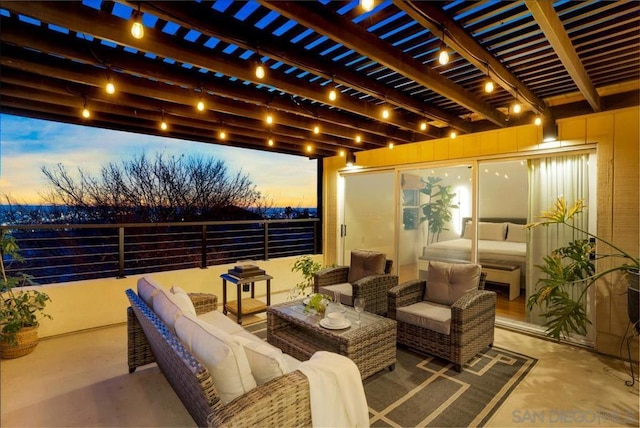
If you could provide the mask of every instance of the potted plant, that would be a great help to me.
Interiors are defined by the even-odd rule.
[[[320,263],[314,261],[310,254],[297,258],[292,267],[292,272],[299,272],[303,275],[303,280],[297,283],[292,290],[291,297],[295,298],[308,295],[307,290],[313,287],[314,276],[322,267]]]
[[[25,286],[35,285],[30,276],[22,273],[15,276],[8,276],[7,269],[10,263],[23,261],[18,244],[13,236],[7,231],[3,229],[1,238],[0,257],[0,267],[2,278],[0,293],[3,305],[0,309],[0,350],[2,358],[16,358],[27,354],[33,351],[38,342],[37,330],[39,323],[39,318],[43,317],[52,318],[43,311],[50,298],[47,294],[33,289],[19,291],[14,289]]]
[[[459,208],[457,204],[455,204],[453,200],[456,195],[452,190],[452,186],[445,186],[439,183],[443,180],[439,177],[428,176],[426,180],[423,179],[424,186],[419,192],[429,197],[428,201],[421,205],[422,215],[420,219],[421,224],[426,221],[428,222],[427,237],[427,243],[430,244],[439,240],[440,233],[444,230],[449,230],[444,226],[452,220],[453,216],[451,210]]]
[[[606,275],[619,272],[626,276],[627,280],[637,288],[640,266],[639,258],[624,251],[612,243],[574,225],[572,219],[586,208],[582,200],[577,201],[569,208],[561,196],[556,200],[554,208],[540,214],[541,221],[526,224],[525,228],[529,229],[542,226],[546,227],[553,224],[565,225],[591,238],[571,241],[565,246],[555,249],[551,254],[544,257],[542,265],[536,265],[546,276],[538,281],[539,288],[529,297],[527,303],[529,310],[536,304],[546,310],[541,315],[546,318],[547,335],[557,340],[572,333],[585,335],[587,326],[591,322],[588,318],[584,303],[587,290],[599,279]],[[595,260],[611,257],[620,261],[615,266],[601,271],[596,271]],[[583,285],[582,291],[574,301],[568,289],[578,284]],[[596,253],[595,249],[598,241],[610,251]]]

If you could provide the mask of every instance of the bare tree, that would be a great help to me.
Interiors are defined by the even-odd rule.
[[[143,153],[128,160],[124,160],[119,163],[109,163],[101,168],[100,173],[95,177],[80,167],[74,175],[61,164],[53,168],[42,167],[42,171],[49,182],[48,193],[43,196],[50,203],[74,207],[76,216],[83,216],[85,221],[118,222],[146,222],[212,220],[237,218],[245,209],[249,217],[249,208],[265,206],[265,199],[248,176],[240,171],[234,174],[230,173],[224,161],[197,155],[165,156],[157,153],[153,159]]]

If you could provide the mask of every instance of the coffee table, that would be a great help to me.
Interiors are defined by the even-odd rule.
[[[361,326],[356,325],[358,314],[352,307],[346,307],[346,318],[351,322],[351,326],[345,329],[336,330],[324,328],[319,324],[322,317],[304,312],[304,306],[301,299],[271,306],[267,308],[267,341],[284,352],[300,360],[307,360],[317,351],[321,350],[334,352],[350,358],[357,366],[363,379],[368,377],[387,367],[391,370],[395,369],[396,357],[396,347],[397,321],[366,312],[361,312]]]

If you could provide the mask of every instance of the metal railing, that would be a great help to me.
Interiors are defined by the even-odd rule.
[[[162,271],[210,266],[251,259],[267,260],[273,258],[307,254],[317,254],[319,250],[319,218],[305,219],[158,223],[61,225],[57,224],[19,225],[1,225],[0,230],[9,230],[20,245],[24,263],[10,263],[7,271],[11,276],[21,272],[32,276],[36,283],[45,284],[111,277],[116,277]]]

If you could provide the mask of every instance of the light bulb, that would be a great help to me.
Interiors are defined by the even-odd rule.
[[[516,102],[513,107],[513,112],[517,114],[521,112],[521,106],[520,104]]]
[[[319,125],[315,125],[313,128],[313,132],[314,134],[318,134],[320,133],[320,129]]]
[[[345,153],[344,149],[340,149],[342,150],[339,150],[339,155],[340,157],[344,157],[345,155]]]
[[[144,26],[143,28],[140,12],[135,12],[132,25],[131,28],[131,33],[134,38],[139,39],[143,38],[144,36]]]
[[[226,139],[227,136],[225,131],[219,131],[219,138],[223,140]]]
[[[266,73],[265,70],[264,66],[262,63],[258,63],[256,66],[255,71],[255,75],[258,79],[262,79],[264,78]]]
[[[450,138],[453,139],[455,139],[457,137],[457,133],[454,131],[453,130],[450,134]]]
[[[488,79],[485,83],[484,89],[486,93],[490,93],[493,92],[494,88],[494,84],[492,80]]]
[[[313,150],[311,145],[307,145],[306,147],[306,151],[310,153]]]
[[[426,130],[428,125],[426,121],[421,121],[419,127],[419,128],[421,131],[425,131]]]
[[[390,142],[388,144],[388,148],[391,149],[395,148],[394,147],[394,143]]]
[[[205,105],[203,101],[201,100],[199,100],[196,107],[198,111],[204,111],[205,107]]]
[[[329,92],[329,100],[332,101],[336,101],[337,97],[337,92],[335,88],[332,88]]]
[[[85,118],[89,118],[91,115],[90,110],[88,108],[84,107],[82,111],[82,116]]]
[[[270,146],[274,146],[274,140],[271,138],[269,138],[268,141],[268,145]]]
[[[166,131],[168,128],[168,124],[163,120],[160,125],[161,130]]]
[[[265,119],[266,123],[269,125],[273,124],[273,118],[272,114],[268,113]]]
[[[382,109],[382,118],[385,119],[389,119],[390,115],[390,111],[389,108],[386,107]]]
[[[105,87],[105,91],[109,94],[114,94],[115,92],[115,85],[110,81],[108,81]]]
[[[359,134],[355,136],[355,142],[357,143],[361,143],[362,141],[362,139],[361,134],[360,136]]]
[[[373,9],[375,5],[375,1],[373,0],[360,0],[360,5],[364,11],[368,12],[372,10],[374,10]]]
[[[542,123],[542,119],[538,116],[537,116],[534,121],[534,123],[536,126],[540,126]]]
[[[443,43],[440,48],[438,58],[438,62],[442,65],[446,65],[449,61],[449,55],[445,45]]]

